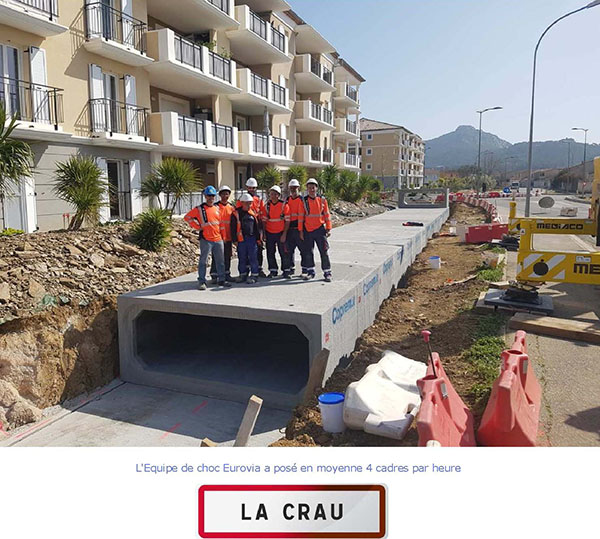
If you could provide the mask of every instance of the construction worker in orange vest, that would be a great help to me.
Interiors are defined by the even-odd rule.
[[[265,214],[263,219],[266,241],[267,258],[269,271],[268,278],[272,279],[278,276],[279,269],[276,257],[277,250],[279,252],[282,268],[285,272],[287,258],[285,254],[285,247],[281,240],[285,227],[285,206],[281,198],[281,188],[278,186],[272,186],[269,192],[269,200],[267,201]]]
[[[304,256],[305,250],[303,246],[304,242],[304,220],[305,210],[303,198],[300,194],[300,184],[298,180],[292,179],[288,186],[290,194],[285,204],[285,226],[281,240],[285,247],[286,260],[284,264],[284,278],[291,279],[294,272],[295,260],[295,252],[297,248],[300,252],[302,257],[302,273],[306,272]]]
[[[232,244],[231,227],[231,216],[235,209],[233,205],[229,200],[232,191],[228,186],[224,186],[219,189],[220,200],[217,205],[220,212],[221,235],[224,243],[224,261],[226,278],[227,282],[233,282],[231,275]],[[212,284],[218,283],[218,275],[215,257],[212,258],[211,271]]]
[[[236,209],[231,218],[231,232],[233,240],[237,243],[237,246],[240,276],[238,282],[246,282],[249,284],[255,284],[259,276],[258,253],[258,244],[261,240],[262,234],[262,225],[261,221],[251,208],[253,201],[252,195],[248,194],[243,194],[240,200],[241,207]]]
[[[215,260],[218,278],[218,285],[224,287],[228,288],[232,286],[226,279],[224,260],[224,246],[221,234],[221,222],[219,208],[215,205],[215,201],[217,194],[215,187],[209,185],[204,192],[206,202],[190,211],[184,218],[187,223],[193,228],[199,231],[200,235],[200,255],[198,269],[198,288],[203,291],[207,289],[206,280],[206,273],[208,257],[211,253]]]
[[[255,178],[252,177],[247,180],[246,185],[247,191],[253,198],[253,202],[251,208],[254,213],[261,223],[264,217],[266,210],[264,202],[261,197],[257,193],[258,183]],[[259,275],[262,279],[267,277],[263,269],[263,250],[264,246],[260,242],[258,248]],[[239,210],[241,203],[239,200],[236,206]]]
[[[318,183],[313,177],[307,181],[307,187],[308,195],[304,197],[304,204],[306,213],[304,219],[305,240],[304,244],[306,261],[306,272],[302,276],[304,280],[314,279],[316,276],[315,270],[314,247],[316,243],[321,259],[321,264],[326,282],[331,282],[332,278],[331,265],[330,259],[328,254],[329,248],[329,244],[327,239],[330,235],[332,227],[328,203],[324,197],[317,195]]]

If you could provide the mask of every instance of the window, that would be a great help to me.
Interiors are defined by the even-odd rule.
[[[367,156],[372,156],[373,154],[373,149],[371,148],[367,148],[366,153]]]
[[[367,134],[366,137],[367,141],[372,141],[373,139],[373,135],[371,134]]]
[[[372,171],[372,164],[368,163],[370,164],[366,164],[366,170],[368,171]]]

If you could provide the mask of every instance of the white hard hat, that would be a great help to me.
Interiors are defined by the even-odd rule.
[[[229,186],[225,185],[219,189],[219,193],[226,191],[230,192],[231,194],[232,190]]]
[[[289,187],[300,187],[300,182],[296,179],[292,179],[289,183]]]
[[[240,199],[240,202],[253,202],[254,200],[254,199],[251,194],[246,193],[242,195]]]
[[[247,180],[246,185],[248,187],[254,188],[258,187],[258,183],[256,179],[251,177]]]
[[[307,181],[307,185],[313,184],[317,186],[319,185],[317,180],[313,178],[311,178]]]
[[[271,186],[270,191],[274,191],[281,195],[281,188],[278,186],[276,185],[272,187]]]

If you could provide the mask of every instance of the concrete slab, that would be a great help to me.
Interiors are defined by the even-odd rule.
[[[196,275],[189,275],[119,297],[119,321],[121,376],[128,382],[245,403],[253,393],[261,397],[267,406],[289,410],[302,400],[315,358],[325,349],[329,351],[329,359],[324,377],[328,378],[343,358],[354,350],[356,340],[373,321],[382,302],[387,298],[434,232],[438,232],[450,213],[448,209],[400,209],[333,230],[330,243],[334,282],[327,284],[319,280],[304,282],[299,280],[262,282],[255,286],[239,285],[229,290],[217,289],[202,292],[196,291]],[[405,221],[423,221],[424,227],[403,227]]]
[[[206,437],[223,446],[233,446],[246,406],[244,404],[126,383],[106,392],[74,411],[62,409],[55,412],[56,417],[47,417],[39,429],[28,427],[24,430],[11,432],[11,437],[0,442],[0,446],[35,447],[199,447],[202,439]],[[290,415],[283,411],[263,408],[248,446],[265,447],[282,437],[280,429],[284,428]]]

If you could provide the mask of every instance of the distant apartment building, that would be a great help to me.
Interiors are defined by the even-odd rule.
[[[74,155],[94,156],[114,189],[102,211],[102,221],[131,220],[149,205],[140,195],[140,187],[152,164],[171,156],[190,160],[200,172],[205,184],[243,189],[246,179],[271,164],[284,170],[296,162],[310,168],[311,175],[328,164],[360,171],[358,122],[360,111],[359,89],[364,80],[338,53],[333,45],[290,9],[285,0],[0,0],[0,102],[20,121],[14,136],[30,142],[35,154],[35,177],[5,201],[0,211],[0,225],[30,231],[62,228],[73,208],[56,198],[52,189],[56,164]],[[175,213],[183,214],[202,200],[200,192],[182,200]]]
[[[424,186],[424,173],[425,145],[421,137],[401,126],[363,118],[360,121],[360,127],[362,147],[362,172],[379,178],[383,181],[385,189],[404,188],[418,188]]]

